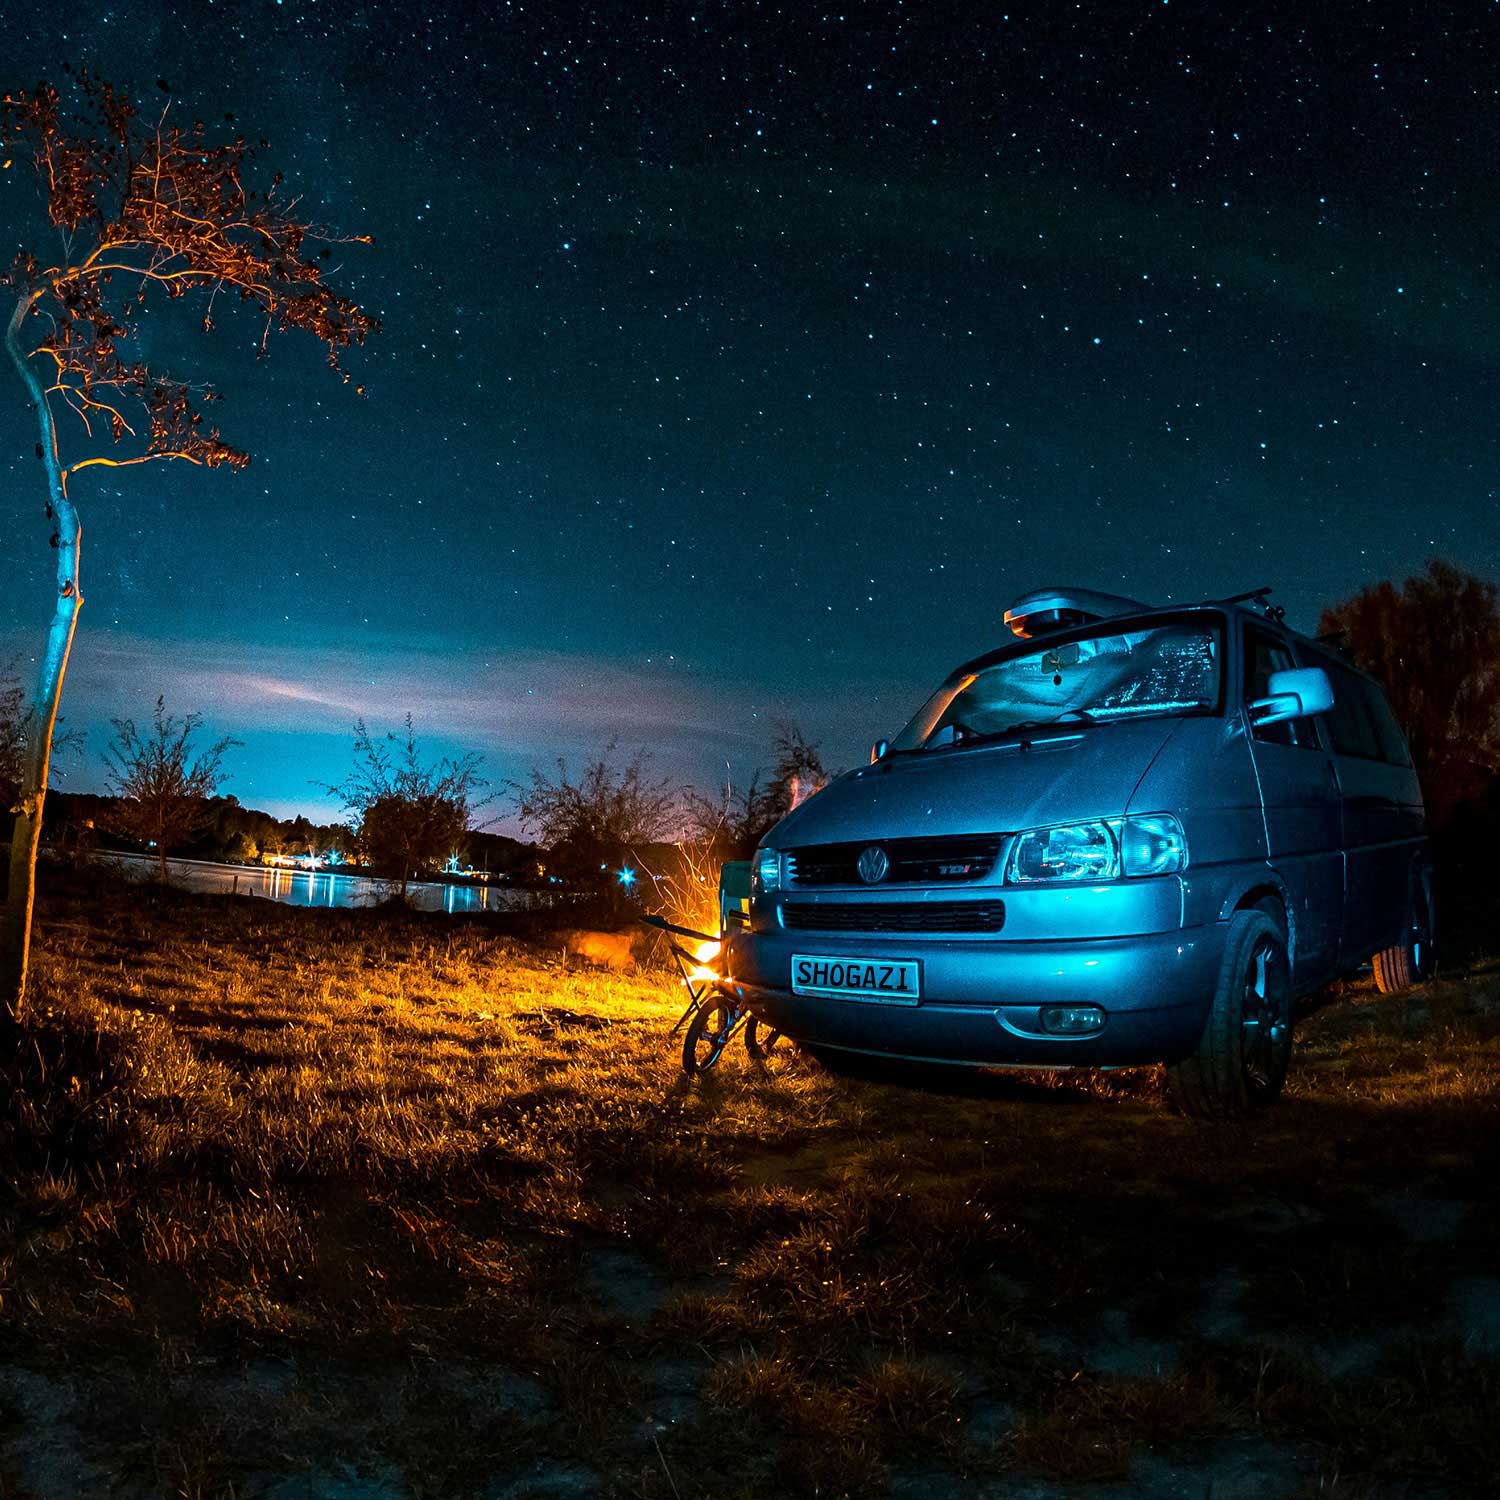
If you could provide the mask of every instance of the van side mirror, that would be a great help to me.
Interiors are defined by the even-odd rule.
[[[1248,705],[1251,722],[1258,727],[1329,712],[1334,706],[1333,688],[1328,673],[1320,666],[1284,670],[1271,673],[1268,684],[1268,696],[1254,701]]]
[[[870,764],[875,764],[884,758],[888,752],[889,744],[887,740],[882,738],[875,741],[870,749]]]

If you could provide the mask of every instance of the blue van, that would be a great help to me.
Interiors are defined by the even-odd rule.
[[[758,1017],[813,1050],[987,1066],[1117,1066],[1166,1062],[1175,1102],[1194,1116],[1234,1118],[1275,1099],[1287,1073],[1297,997],[1371,961],[1384,992],[1424,978],[1434,962],[1433,882],[1422,797],[1407,745],[1379,685],[1323,644],[1290,631],[1265,593],[1165,610],[1092,591],[1048,589],[1026,596],[1005,613],[1014,639],[953,671],[895,739],[785,816],[753,857],[749,923],[726,934],[727,970]]]

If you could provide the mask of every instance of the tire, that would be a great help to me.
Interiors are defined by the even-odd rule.
[[[737,1014],[720,995],[713,995],[703,1001],[693,1015],[684,1037],[682,1063],[683,1071],[692,1077],[705,1072],[717,1064],[727,1044],[737,1019]]]
[[[751,1015],[746,1021],[744,1033],[745,1047],[752,1060],[761,1068],[769,1070],[774,1066],[787,1061],[795,1050],[792,1042],[777,1029]]]
[[[1377,988],[1381,994],[1390,994],[1409,988],[1431,976],[1436,962],[1435,926],[1429,876],[1415,872],[1411,884],[1407,933],[1405,941],[1376,952],[1372,961]]]
[[[1291,1053],[1293,1005],[1285,929],[1278,915],[1263,906],[1238,911],[1232,917],[1210,1012],[1195,1053],[1168,1068],[1169,1089],[1174,1103],[1185,1115],[1208,1120],[1239,1119],[1269,1105],[1282,1092]]]

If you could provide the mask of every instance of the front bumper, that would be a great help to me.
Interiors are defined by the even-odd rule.
[[[916,1060],[983,1065],[1050,1066],[1122,1066],[1177,1060],[1198,1044],[1215,988],[1228,926],[1217,923],[1163,933],[1059,942],[853,936],[774,929],[731,933],[727,943],[727,971],[756,1013],[796,1040],[813,1045]],[[917,958],[922,966],[921,1000],[914,1005],[793,995],[789,989],[792,953],[875,959]],[[1081,1038],[1043,1034],[1038,1011],[1050,1004],[1093,1004],[1106,1012],[1102,1030]]]

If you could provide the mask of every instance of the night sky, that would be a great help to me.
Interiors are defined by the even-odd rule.
[[[62,785],[95,790],[109,716],[147,713],[156,692],[241,740],[225,790],[276,813],[334,811],[315,784],[344,774],[354,715],[392,727],[408,709],[434,749],[480,748],[495,780],[618,742],[701,784],[765,764],[778,718],[795,719],[839,766],[900,725],[952,664],[1000,642],[1004,605],[1030,587],[1068,581],[1168,602],[1274,584],[1295,625],[1367,581],[1416,571],[1434,552],[1500,576],[1496,499],[1498,7],[1106,5],[405,4],[120,2],[8,16],[1,73],[11,87],[84,63],[154,101],[165,78],[184,119],[233,113],[323,219],[377,240],[348,250],[334,282],[383,318],[384,332],[347,362],[366,398],[331,378],[314,341],[290,334],[257,364],[251,323],[224,320],[211,338],[161,319],[145,352],[166,369],[219,382],[224,436],[255,454],[245,474],[162,465],[74,482],[85,525],[83,609],[64,709],[90,739]],[[50,610],[51,575],[31,417],[14,376],[0,371],[0,657],[30,662]],[[36,238],[35,182],[21,161],[0,176],[0,253]]]

